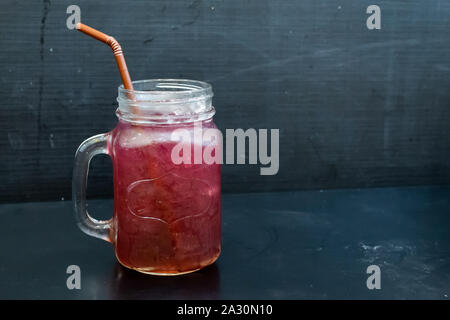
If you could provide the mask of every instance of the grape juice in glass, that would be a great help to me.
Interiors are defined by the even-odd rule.
[[[220,163],[194,159],[199,152],[202,156],[206,148],[214,154],[221,151],[219,134],[212,139],[198,139],[198,130],[218,132],[212,120],[215,111],[211,104],[212,96],[211,86],[203,82],[187,80],[145,80],[133,82],[134,92],[119,87],[119,107],[116,112],[119,119],[118,124],[111,132],[91,137],[81,144],[76,153],[73,180],[73,198],[75,213],[79,227],[88,234],[111,242],[114,246],[117,259],[124,266],[145,273],[164,275],[173,275],[191,272],[213,263],[220,254],[221,242]],[[105,153],[112,157],[114,176],[114,213],[112,219],[105,221],[94,220],[86,211],[86,182],[90,159],[98,153]],[[186,138],[182,141],[176,131]],[[183,161],[174,161],[174,155]]]

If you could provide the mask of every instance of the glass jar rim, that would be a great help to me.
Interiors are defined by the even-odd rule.
[[[125,89],[123,83],[118,87],[119,95],[118,100],[123,98],[130,101],[137,101],[129,98],[139,94],[139,101],[163,102],[167,101],[168,95],[170,95],[170,101],[189,100],[199,98],[211,98],[213,95],[212,88],[210,84],[206,82],[196,80],[180,79],[147,79],[141,80],[132,81],[134,90]]]
[[[135,123],[149,124],[160,123],[175,123],[190,122],[209,119],[215,114],[215,110],[212,104],[212,98],[213,94],[211,84],[197,80],[177,79],[149,79],[133,81],[134,90],[125,89],[123,85],[119,86],[117,99],[119,106],[116,112],[119,119]]]

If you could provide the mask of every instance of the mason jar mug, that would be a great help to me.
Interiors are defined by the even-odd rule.
[[[194,159],[197,150],[203,151],[207,148],[221,148],[219,139],[204,140],[195,138],[197,128],[217,130],[212,118],[215,112],[212,102],[212,90],[210,85],[204,82],[187,80],[144,80],[133,82],[134,91],[127,90],[120,86],[118,92],[117,126],[110,132],[94,136],[84,141],[76,151],[73,175],[73,207],[78,226],[89,235],[111,242],[118,260],[123,266],[145,273],[161,275],[174,275],[192,272],[213,263],[219,256],[221,248],[221,180],[219,163]],[[113,162],[114,206],[113,218],[106,221],[99,221],[90,216],[86,209],[86,189],[89,163],[93,156],[102,153],[109,155]],[[181,131],[186,139],[180,140],[180,134],[173,134]]]

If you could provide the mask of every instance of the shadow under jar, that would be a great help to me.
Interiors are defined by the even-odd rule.
[[[204,154],[205,149],[221,151],[220,139],[198,139],[197,129],[218,131],[212,120],[215,111],[211,104],[212,90],[209,84],[196,80],[164,80],[146,80],[133,82],[134,91],[129,91],[120,86],[118,99],[119,107],[116,112],[119,120],[117,125],[111,132],[94,136],[83,142],[76,152],[73,176],[73,200],[76,219],[81,230],[90,235],[113,243],[118,261],[125,267],[149,274],[174,275],[192,272],[211,264],[218,258],[221,248],[221,215],[220,164],[195,160],[196,150]],[[89,163],[93,156],[104,152],[112,158],[114,174],[114,215],[109,221],[99,221],[91,217],[86,210],[86,188]],[[172,155],[175,147],[180,147],[183,162],[175,161]],[[176,132],[185,134],[180,145],[180,135]]]

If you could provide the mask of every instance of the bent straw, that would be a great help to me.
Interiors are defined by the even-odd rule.
[[[125,60],[120,44],[114,38],[99,31],[86,25],[81,23],[76,23],[76,29],[96,39],[109,45],[112,49],[117,63],[124,87],[125,89],[129,90],[133,90],[133,86],[131,80],[126,64]],[[155,182],[156,190],[163,192],[164,188],[161,184],[160,179]],[[172,239],[172,243],[174,240],[174,233],[172,224],[168,222],[169,226],[168,225]],[[154,177],[153,167],[152,163],[149,166],[149,173],[150,177]],[[166,211],[170,212],[174,210],[169,203],[164,207]],[[129,95],[130,98],[134,100],[134,95],[132,91]],[[137,110],[134,112],[138,113]]]
[[[99,31],[81,23],[77,23],[76,29],[92,37],[109,45],[112,49],[117,63],[124,87],[124,88],[129,90],[133,90],[133,87],[126,64],[125,60],[120,44],[114,38]],[[163,192],[164,188],[159,180],[155,182],[156,190],[160,190],[161,194]],[[172,225],[168,222],[170,232],[172,239],[172,243],[174,240],[174,233]],[[149,176],[152,177],[154,176],[153,167],[151,163],[149,166]],[[165,207],[165,211],[171,212],[173,209],[169,202]],[[134,96],[133,92],[131,92],[130,96],[133,100]]]
[[[129,90],[133,90],[133,86],[131,80],[120,44],[113,37],[103,33],[82,23],[76,23],[76,29],[98,40],[107,44],[111,47],[114,54],[117,65],[119,69],[120,75],[125,89]]]

